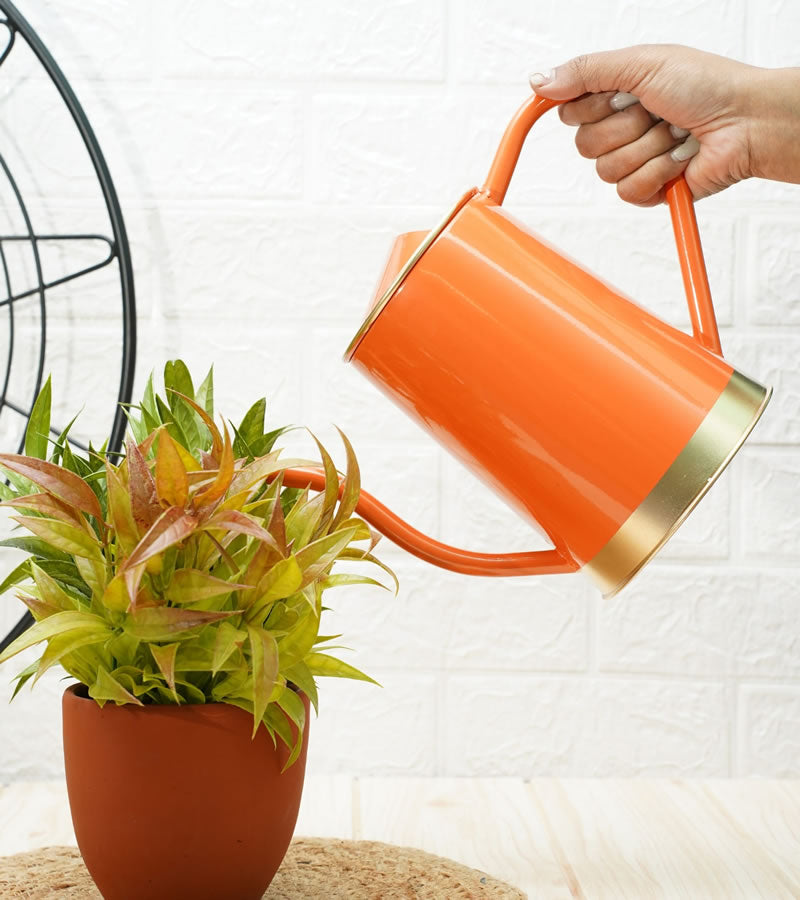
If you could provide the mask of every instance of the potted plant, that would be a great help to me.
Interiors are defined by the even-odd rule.
[[[212,371],[196,391],[184,362],[174,360],[164,368],[165,396],[156,395],[151,376],[140,404],[129,409],[130,435],[122,457],[90,448],[86,456],[75,454],[67,440],[69,428],[50,445],[50,380],[32,409],[23,455],[0,454],[9,484],[0,486],[4,505],[14,507],[16,522],[31,535],[2,542],[29,553],[0,586],[0,593],[14,587],[37,621],[0,655],[1,662],[34,645],[44,645],[41,657],[18,674],[15,692],[57,663],[78,682],[63,697],[66,776],[76,838],[89,871],[105,898],[261,898],[285,854],[296,822],[304,775],[310,704],[317,708],[317,675],[373,680],[329,653],[333,638],[320,634],[323,592],[340,584],[379,583],[362,574],[331,573],[339,560],[361,560],[389,570],[371,554],[376,539],[366,523],[353,516],[359,493],[358,461],[343,434],[348,464],[342,481],[329,454],[317,440],[326,489],[318,493],[282,485],[282,471],[302,460],[281,460],[275,442],[287,429],[264,431],[265,399],[254,402],[237,429],[214,424]]]

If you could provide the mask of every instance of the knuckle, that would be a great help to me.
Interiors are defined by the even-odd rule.
[[[636,183],[626,180],[622,180],[617,185],[617,192],[619,197],[624,201],[632,204],[639,205],[643,204],[648,198]]]
[[[583,126],[578,129],[575,138],[576,148],[581,156],[588,159],[593,159],[597,157],[596,141],[592,137],[591,133],[586,131]]]
[[[602,156],[597,159],[596,166],[596,171],[601,180],[607,183],[612,184],[617,183],[622,176],[617,167],[607,156]]]

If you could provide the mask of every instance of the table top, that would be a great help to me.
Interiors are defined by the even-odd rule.
[[[537,900],[594,900],[699,898],[787,900],[800,897],[800,781],[757,780],[543,779],[481,779],[320,776],[308,776],[296,834],[374,840],[419,848],[482,870],[520,888]],[[0,787],[0,856],[51,844],[75,844],[63,782],[19,782]]]

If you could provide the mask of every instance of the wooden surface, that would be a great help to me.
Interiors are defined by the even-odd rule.
[[[648,898],[694,900],[705,898],[778,900],[800,897],[800,781],[727,780],[711,781],[539,779],[527,782],[510,779],[431,779],[308,777],[296,834],[375,840],[422,849],[485,871],[525,890],[533,900]],[[0,787],[0,856],[48,845],[74,843],[64,785],[59,783],[18,783]]]

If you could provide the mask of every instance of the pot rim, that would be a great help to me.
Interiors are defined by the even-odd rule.
[[[192,709],[197,710],[213,708],[226,708],[235,709],[248,716],[253,717],[245,710],[223,701],[214,701],[203,703],[185,703],[179,704],[157,703],[147,703],[140,706],[130,703],[119,706],[112,700],[107,701],[102,708],[96,700],[88,695],[88,686],[82,682],[78,681],[67,686],[64,691],[64,696],[69,695],[79,701],[86,701],[95,705],[99,710],[103,710],[107,707],[118,709],[127,709],[131,711],[162,710],[182,711]],[[291,682],[287,682],[287,686],[306,702],[307,697],[298,687]]]

